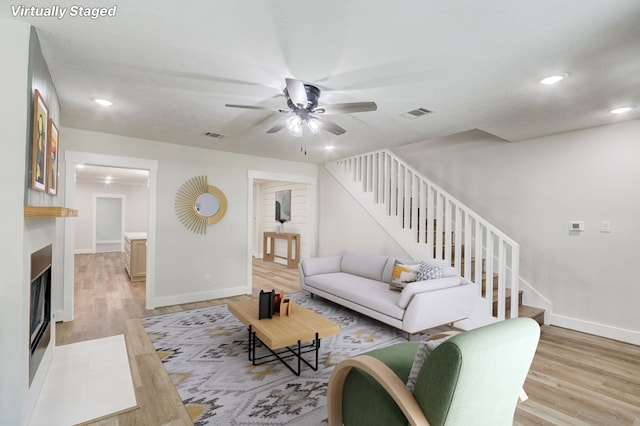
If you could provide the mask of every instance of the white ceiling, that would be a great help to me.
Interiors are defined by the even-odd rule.
[[[510,142],[640,117],[640,107],[621,117],[607,112],[613,107],[627,104],[640,105],[640,0],[404,0],[400,1],[328,0],[193,0],[186,2],[159,0],[152,2],[116,2],[116,17],[94,19],[66,16],[62,19],[22,17],[37,28],[44,54],[61,101],[63,126],[194,146],[294,160],[319,162],[355,154],[480,129]],[[225,108],[224,103],[285,107],[281,92],[288,77],[315,83],[323,90],[319,104],[375,100],[378,111],[330,117],[348,132],[340,137],[324,132],[308,138],[309,155],[300,154],[300,140],[285,133],[264,134],[284,113]],[[539,78],[559,72],[569,72],[569,79],[553,87],[539,85]],[[411,121],[400,114],[423,106],[434,113]],[[106,109],[90,101],[93,97],[110,99],[114,105]],[[11,18],[13,2],[5,2],[1,15]],[[206,130],[226,135],[222,140],[201,136]],[[66,8],[79,2],[58,0],[56,4]],[[93,1],[92,5],[114,6],[114,2]],[[51,6],[51,2],[33,1],[29,5]],[[336,145],[333,153],[322,150],[323,145]]]

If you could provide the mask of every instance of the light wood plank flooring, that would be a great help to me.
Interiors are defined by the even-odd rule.
[[[543,326],[540,344],[525,386],[530,399],[519,406],[513,423],[519,425],[627,425],[640,426],[640,347],[551,326]],[[137,318],[144,316],[210,306],[248,298],[244,296],[161,308],[150,310],[145,309],[144,283],[130,283],[127,276],[119,253],[101,253],[94,255],[77,255],[75,291],[76,316],[73,322],[56,324],[56,341],[58,345],[119,334],[126,336],[136,395],[140,409],[103,419],[91,425],[188,425],[192,424],[178,395]],[[262,289],[282,289],[286,292],[299,291],[297,271],[287,269],[281,265],[254,260],[254,296]]]

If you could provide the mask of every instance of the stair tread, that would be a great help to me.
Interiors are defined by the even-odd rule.
[[[531,318],[537,321],[540,325],[544,325],[544,316],[545,310],[541,308],[534,307],[526,305],[520,305],[518,309],[518,317],[523,318]],[[505,317],[509,318],[510,311],[510,307],[507,306]]]

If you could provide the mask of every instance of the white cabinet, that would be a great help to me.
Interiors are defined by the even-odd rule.
[[[125,233],[125,239],[124,258],[125,268],[130,278],[130,282],[142,281],[146,281],[146,233],[140,232],[135,233]]]

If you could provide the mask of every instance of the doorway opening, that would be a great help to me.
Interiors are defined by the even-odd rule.
[[[317,249],[317,221],[316,217],[317,193],[317,179],[313,177],[256,171],[249,171],[248,188],[248,203],[249,207],[248,222],[248,232],[247,275],[248,279],[247,294],[251,294],[253,286],[253,259],[261,259],[263,251],[263,232],[276,231],[275,208],[275,192],[282,190],[291,190],[291,221],[284,224],[286,232],[300,233],[301,257],[312,257],[316,255]]]
[[[80,213],[75,221],[65,221],[64,276],[61,309],[56,311],[56,320],[71,321],[74,316],[74,288],[75,254],[96,253],[96,241],[101,241],[96,229],[97,218],[95,214],[94,202],[101,198],[115,198],[121,200],[121,230],[117,242],[122,250],[124,234],[130,231],[136,233],[144,230],[146,234],[146,279],[144,300],[146,309],[154,309],[155,291],[155,241],[157,181],[157,161],[145,159],[79,152],[67,151],[65,155],[66,164],[65,195],[67,205],[74,206]],[[100,170],[101,177],[80,177],[82,168]],[[82,179],[87,180],[93,179],[92,183],[82,183]],[[141,184],[131,184],[135,180],[134,175]],[[107,242],[112,237],[104,237]],[[122,177],[121,173],[129,176]],[[105,175],[105,168],[109,173]]]

